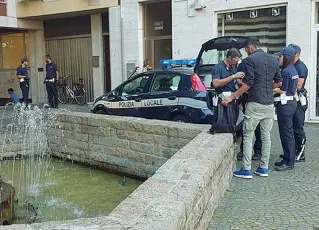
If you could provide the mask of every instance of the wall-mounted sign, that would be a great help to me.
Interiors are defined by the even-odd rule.
[[[164,22],[162,21],[155,21],[154,24],[154,30],[163,30]]]
[[[93,56],[92,63],[93,67],[99,67],[99,56]]]

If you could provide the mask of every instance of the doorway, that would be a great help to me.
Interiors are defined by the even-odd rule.
[[[150,3],[144,4],[144,59],[148,59],[152,67],[156,69],[160,67],[159,64],[162,59],[172,59],[172,16],[171,1],[162,1],[157,3]]]

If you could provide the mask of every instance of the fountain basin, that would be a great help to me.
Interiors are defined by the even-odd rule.
[[[2,225],[6,225],[11,224],[14,218],[14,212],[13,203],[15,196],[15,191],[14,187],[10,184],[2,181],[2,179],[0,179],[0,222]]]

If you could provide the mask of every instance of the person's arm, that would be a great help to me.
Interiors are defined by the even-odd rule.
[[[277,65],[276,70],[273,81],[274,81],[273,84],[273,89],[281,87],[282,78],[280,70],[279,64],[278,62],[278,67]]]
[[[214,88],[222,87],[226,85],[230,82],[236,79],[242,79],[244,77],[244,73],[242,72],[237,72],[237,73],[230,76],[226,78],[220,79],[220,75],[218,73],[214,73],[213,71],[213,84]]]
[[[54,64],[54,68],[56,69],[54,69],[56,73],[56,80],[60,79],[59,78],[59,74],[58,69],[56,64]]]
[[[298,91],[302,89],[306,78],[308,77],[308,70],[306,66],[301,66],[301,67],[297,69],[299,77],[298,81],[297,88]]]
[[[276,88],[273,89],[274,93],[279,94],[285,94],[288,88],[289,77],[290,77],[289,73],[286,73],[284,70],[282,73],[282,83],[280,87]]]
[[[20,79],[24,79],[26,76],[21,75],[21,71],[19,67],[17,70],[17,78]]]
[[[234,93],[229,97],[224,99],[222,102],[223,105],[226,106],[235,99],[240,96],[244,93],[246,92],[253,86],[254,82],[255,75],[254,72],[254,64],[252,59],[247,58],[245,65],[246,65],[246,74],[244,80],[243,78],[243,83],[241,87]]]

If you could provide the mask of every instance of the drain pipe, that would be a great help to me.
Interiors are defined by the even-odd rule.
[[[125,81],[127,77],[125,72],[124,55],[124,39],[123,34],[124,36],[123,27],[124,29],[123,16],[123,0],[120,0],[120,18],[121,34],[121,61],[122,77],[122,82],[124,82]]]

